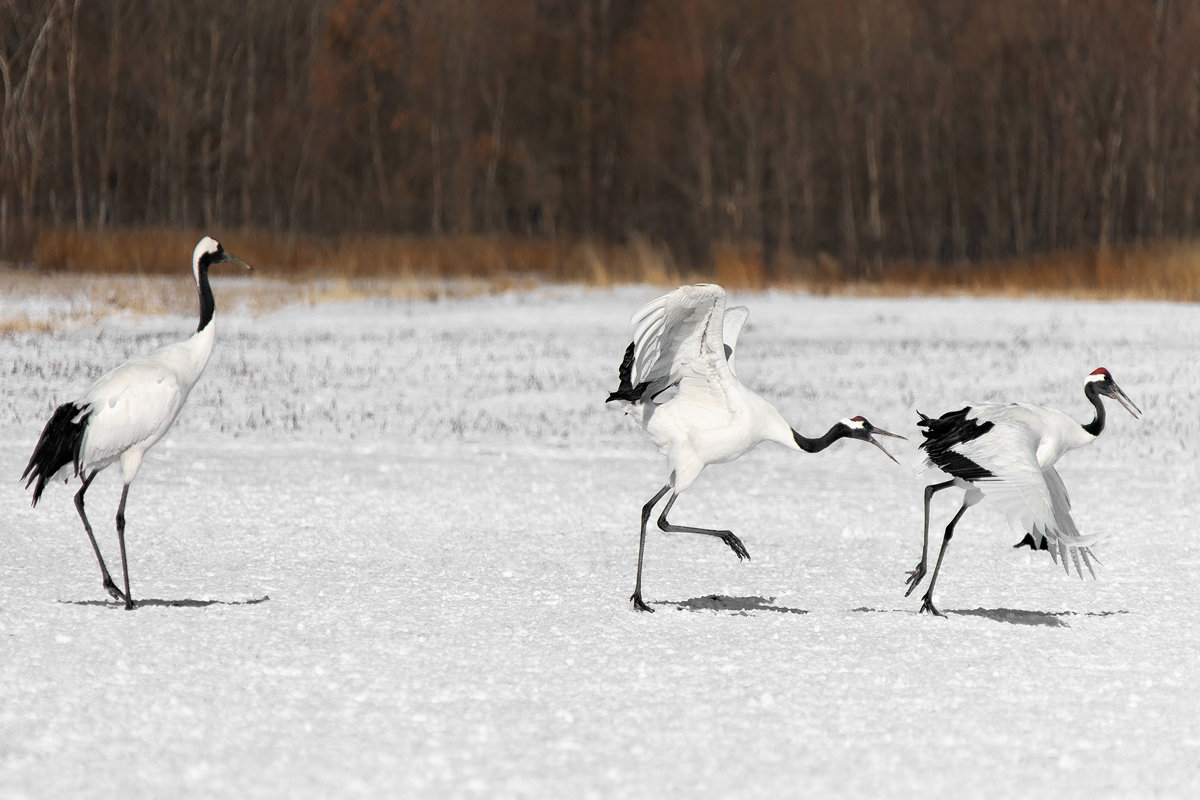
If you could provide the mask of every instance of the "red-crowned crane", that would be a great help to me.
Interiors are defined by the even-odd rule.
[[[681,493],[689,488],[708,464],[733,461],[761,442],[772,441],[794,450],[816,453],[844,438],[868,441],[896,461],[872,435],[905,438],[877,428],[861,415],[835,423],[823,436],[810,439],[795,431],[771,404],[744,386],[734,372],[734,352],[737,337],[749,313],[743,306],[726,309],[726,291],[716,284],[683,286],[643,306],[631,318],[636,331],[619,368],[619,387],[607,399],[629,402],[631,411],[669,461],[670,479],[642,508],[636,583],[631,601],[636,610],[652,611],[642,599],[642,570],[647,523],[655,505],[670,491],[657,523],[662,531],[702,534],[720,538],[741,560],[750,558],[745,546],[733,532],[672,524],[666,518]]]
[[[1065,453],[1093,442],[1105,428],[1106,415],[1101,396],[1115,399],[1136,419],[1141,412],[1123,392],[1107,369],[1098,368],[1089,375],[1084,387],[1085,395],[1096,411],[1092,421],[1082,425],[1061,411],[1025,404],[974,404],[934,419],[920,413],[925,440],[919,445],[927,457],[925,465],[935,467],[951,477],[947,481],[928,485],[924,491],[924,528],[921,560],[909,574],[907,596],[913,592],[927,573],[930,502],[935,493],[954,486],[966,490],[962,505],[946,527],[938,556],[920,611],[943,616],[933,603],[933,592],[944,555],[956,525],[966,510],[988,495],[1028,533],[1017,546],[1028,545],[1036,549],[1048,549],[1056,564],[1060,557],[1069,575],[1068,553],[1082,579],[1081,560],[1095,578],[1091,547],[1101,536],[1081,536],[1071,516],[1067,491],[1054,465]]]
[[[233,262],[249,269],[249,265],[227,252],[217,240],[206,236],[195,247],[191,261],[199,299],[199,325],[194,336],[125,363],[102,376],[78,399],[60,405],[45,426],[22,476],[27,486],[34,485],[32,503],[35,507],[47,483],[58,478],[80,477],[83,484],[75,495],[75,504],[101,569],[103,587],[112,598],[124,602],[126,609],[134,609],[126,560],[124,511],[131,482],[135,479],[146,451],[168,431],[207,364],[214,342],[214,302],[207,271],[217,263]],[[114,584],[102,556],[84,509],[84,495],[99,471],[119,461],[124,485],[115,519],[125,587],[123,591]]]

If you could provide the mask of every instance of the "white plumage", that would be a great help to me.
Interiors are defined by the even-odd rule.
[[[1089,376],[1084,393],[1095,409],[1095,418],[1085,425],[1057,410],[1026,404],[972,404],[934,420],[923,415],[919,425],[926,428],[921,446],[927,456],[926,464],[950,475],[950,480],[928,486],[925,491],[925,515],[922,558],[908,579],[910,595],[926,574],[930,499],[937,491],[954,486],[966,490],[961,508],[946,528],[939,556],[921,610],[940,615],[932,601],[933,588],[943,556],[956,524],[966,509],[988,496],[1003,511],[1013,525],[1028,533],[1020,544],[1048,550],[1056,562],[1060,559],[1069,573],[1068,556],[1081,577],[1085,566],[1094,577],[1097,560],[1089,548],[1101,539],[1101,534],[1082,535],[1071,516],[1069,495],[1054,465],[1065,453],[1093,442],[1103,430],[1106,418],[1101,396],[1113,397],[1136,417],[1139,412],[1105,369],[1099,368]]]
[[[76,401],[76,405],[90,414],[80,449],[80,472],[99,471],[120,460],[123,483],[129,484],[135,478],[145,452],[164,435],[174,422],[207,363],[215,339],[211,324],[185,341],[172,344],[122,365],[105,374]]]
[[[975,463],[986,466],[994,477],[981,479],[974,484],[987,497],[992,497],[1014,526],[1034,534],[1036,538],[1049,537],[1069,547],[1089,546],[1099,540],[1099,534],[1085,537],[1078,533],[1069,513],[1069,502],[1064,491],[1055,491],[1062,483],[1053,467],[1065,453],[1095,440],[1079,423],[1060,411],[1023,404],[1001,405],[974,405],[967,418],[978,423],[992,422],[994,427],[989,434],[957,446],[956,451]]]
[[[792,449],[818,453],[840,438],[852,438],[870,442],[888,454],[872,434],[904,438],[876,428],[862,416],[840,421],[821,437],[812,440],[797,433],[772,405],[743,385],[732,367],[737,339],[749,313],[743,306],[726,309],[726,292],[714,283],[681,287],[643,306],[633,316],[634,336],[620,368],[620,387],[607,399],[625,401],[669,462],[669,482],[643,507],[639,545],[638,574],[632,601],[636,609],[650,611],[641,598],[641,576],[647,520],[654,506],[668,491],[672,492],[657,522],[663,531],[697,533],[721,538],[740,559],[749,557],[742,542],[730,531],[672,525],[666,517],[678,496],[693,484],[708,464],[732,461],[763,441],[773,441]]]
[[[743,305],[725,308],[723,323],[723,341],[729,370],[736,378],[735,355],[737,340],[749,316],[749,309]]]
[[[60,478],[81,477],[83,484],[74,501],[101,567],[103,587],[110,595],[132,609],[124,542],[124,510],[129,486],[136,477],[145,454],[171,427],[207,364],[214,342],[214,306],[207,270],[214,264],[229,261],[249,266],[225,251],[218,241],[206,236],[195,247],[192,260],[200,307],[199,327],[193,336],[126,363],[103,375],[76,400],[60,405],[44,429],[22,478],[28,478],[26,486],[36,483],[32,503],[36,505],[47,483]],[[84,510],[84,494],[98,472],[119,461],[124,485],[117,516],[117,529],[122,561],[124,592],[117,588],[109,575]]]

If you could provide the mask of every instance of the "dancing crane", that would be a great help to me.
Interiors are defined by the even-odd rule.
[[[1090,373],[1084,387],[1085,396],[1095,409],[1093,421],[1082,425],[1061,411],[1025,404],[973,404],[935,419],[919,413],[925,439],[919,447],[927,453],[926,465],[936,467],[951,477],[947,481],[928,485],[924,491],[924,528],[921,560],[909,574],[907,596],[913,592],[927,572],[930,502],[935,493],[954,486],[966,490],[962,505],[946,527],[938,556],[920,611],[944,616],[933,604],[933,592],[942,561],[956,525],[966,510],[986,496],[992,496],[1013,522],[1027,531],[1026,539],[1016,545],[1048,550],[1056,563],[1061,560],[1069,575],[1068,553],[1081,579],[1081,560],[1095,578],[1092,562],[1098,560],[1089,547],[1100,539],[1100,535],[1081,536],[1071,516],[1068,493],[1054,465],[1065,453],[1093,442],[1105,428],[1106,415],[1101,396],[1114,399],[1136,418],[1141,413],[1104,367]]]
[[[631,318],[636,331],[619,368],[619,388],[608,396],[608,401],[623,400],[668,460],[670,479],[642,508],[636,583],[631,602],[638,611],[652,611],[642,599],[642,570],[647,523],[655,505],[670,491],[657,523],[662,531],[701,534],[719,538],[742,560],[750,557],[741,540],[730,531],[671,524],[667,518],[679,495],[690,487],[708,464],[733,461],[762,441],[772,441],[794,450],[816,453],[845,438],[868,441],[896,461],[873,435],[905,438],[877,428],[861,415],[837,422],[821,437],[808,438],[794,430],[771,404],[744,386],[737,378],[733,365],[737,337],[749,313],[743,306],[726,309],[726,290],[715,284],[701,284],[682,287],[641,307]]]
[[[32,505],[36,506],[47,483],[60,478],[80,477],[83,485],[75,495],[75,505],[100,566],[104,590],[115,600],[123,601],[126,609],[134,609],[126,560],[124,512],[130,485],[137,475],[145,453],[169,430],[209,360],[214,340],[214,302],[207,271],[216,263],[231,262],[251,267],[226,251],[214,238],[204,237],[195,247],[191,261],[199,298],[199,323],[196,333],[187,340],[171,344],[145,356],[130,361],[101,376],[80,398],[60,405],[48,421],[22,475],[27,487],[34,484]],[[124,484],[115,520],[122,565],[124,590],[119,589],[111,578],[84,510],[84,493],[100,471],[119,461]]]

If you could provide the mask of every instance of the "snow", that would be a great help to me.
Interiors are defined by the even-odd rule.
[[[1190,305],[977,299],[864,299],[731,293],[752,312],[739,352],[739,375],[810,436],[853,414],[915,439],[915,409],[938,414],[962,400],[1029,400],[1088,418],[1083,379],[1104,365],[1146,414],[1139,422],[1114,405],[1103,437],[1059,462],[1082,533],[1105,531],[1101,580],[1069,578],[1045,554],[1010,549],[1018,538],[986,501],[964,515],[947,556],[936,595],[947,619],[918,615],[919,593],[904,598],[904,576],[920,557],[922,480],[910,470],[916,443],[887,441],[904,467],[853,441],[812,456],[764,446],[735,464],[710,468],[676,506],[673,522],[734,529],[753,556],[741,564],[717,539],[649,533],[644,592],[657,614],[631,611],[639,508],[665,480],[663,461],[628,418],[603,402],[630,334],[628,315],[658,290],[557,288],[443,301],[372,301],[223,314],[217,283],[218,339],[212,361],[171,434],[149,453],[126,508],[134,613],[108,600],[66,486],[51,486],[36,510],[17,478],[52,408],[120,360],[181,337],[195,325],[192,317],[116,317],[1,338],[0,525],[7,546],[0,564],[0,797],[563,797],[963,797],[1192,797],[1200,786],[1199,543],[1196,535],[1200,386],[1191,369],[1200,309]],[[110,469],[88,491],[88,510],[111,570],[120,571],[113,526],[120,476]],[[946,491],[934,500],[934,531],[945,525],[959,499]]]

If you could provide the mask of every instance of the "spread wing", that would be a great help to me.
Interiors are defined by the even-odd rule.
[[[738,337],[749,316],[749,309],[743,306],[725,308],[723,327],[723,337],[724,349],[730,370],[736,378],[736,372],[734,359]]]
[[[1044,538],[1050,541],[1049,549],[1055,560],[1061,555],[1065,565],[1068,552],[1079,571],[1081,555],[1091,570],[1089,547],[1101,539],[1099,535],[1087,536],[1080,534],[1070,514],[1069,499],[1061,478],[1053,467],[1042,468],[1036,456],[1042,437],[1029,416],[1030,410],[1018,406],[981,406],[972,408],[972,417],[995,424],[985,435],[954,445],[953,450],[976,464],[986,467],[991,476],[974,479],[972,483],[1002,509],[1013,525],[1031,533],[1038,545]]]
[[[698,400],[710,402],[721,407],[726,407],[725,391],[735,380],[724,350],[724,322],[726,294],[723,288],[714,284],[699,284],[681,287],[645,305],[634,314],[631,321],[635,328],[631,381],[634,386],[647,385],[642,397],[651,399],[668,388],[677,385]]]
[[[1087,568],[1094,579],[1096,574],[1093,562],[1100,563],[1088,546],[1082,546],[1072,543],[1083,540],[1093,543],[1099,540],[1100,536],[1084,537],[1078,531],[1070,512],[1070,500],[1065,486],[1058,472],[1051,466],[1042,471],[1051,499],[1056,526],[1061,533],[1053,539],[1048,549],[1056,563],[1061,559],[1063,567],[1069,574],[1070,570],[1067,560],[1068,552],[1071,557],[1077,573],[1082,577],[1080,559]],[[1033,535],[1035,547],[1040,545],[1044,535],[1035,528],[1029,532]]]

